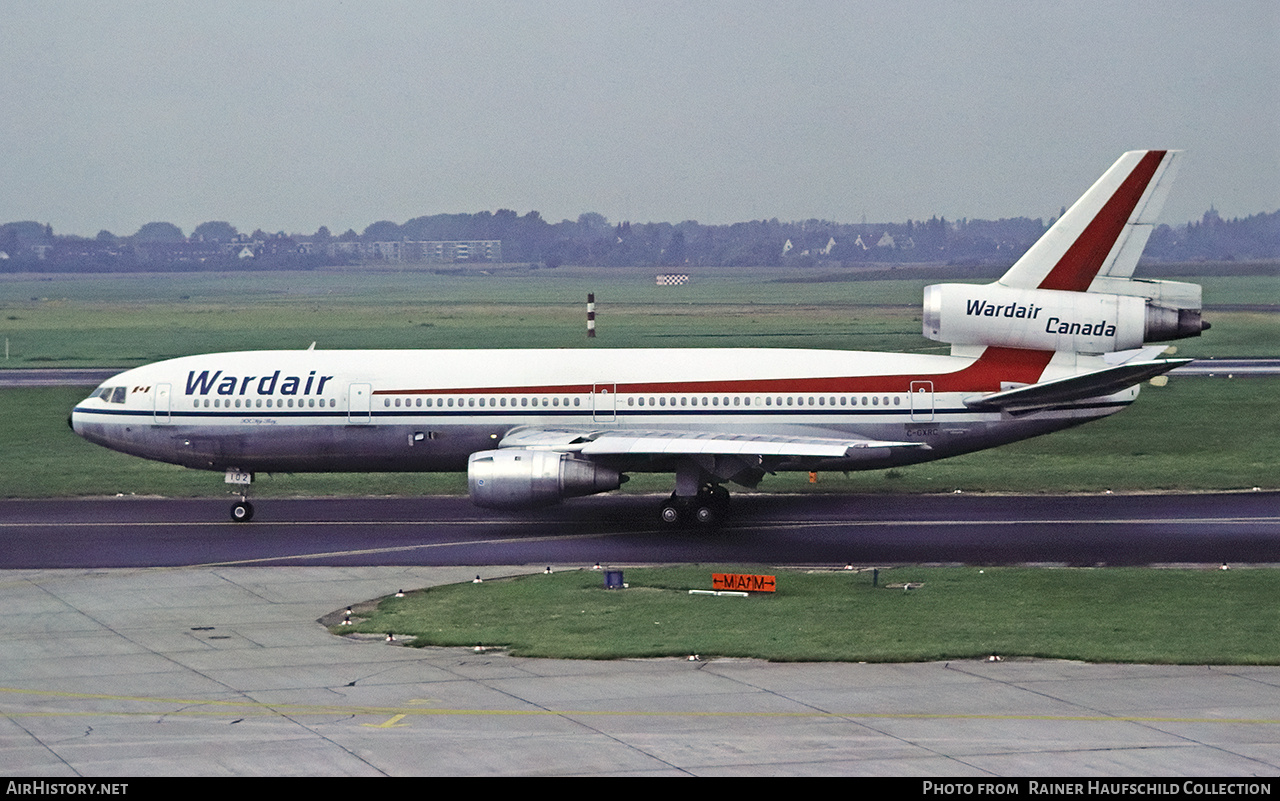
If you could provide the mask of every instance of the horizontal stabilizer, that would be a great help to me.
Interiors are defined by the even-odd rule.
[[[1192,359],[1169,359],[1167,360],[1132,362],[1094,372],[1033,384],[987,395],[968,398],[964,402],[967,407],[976,411],[1024,411],[1113,394],[1190,362]]]

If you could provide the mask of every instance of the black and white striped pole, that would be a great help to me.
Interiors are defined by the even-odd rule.
[[[594,293],[588,293],[587,300],[587,334],[588,338],[595,338],[596,334],[595,327],[595,302]]]

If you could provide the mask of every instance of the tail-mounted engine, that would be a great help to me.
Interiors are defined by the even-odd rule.
[[[924,294],[923,333],[927,338],[956,345],[1000,346],[1029,349],[1097,353],[1134,349],[1146,342],[1157,342],[1197,336],[1210,325],[1201,319],[1200,286],[1178,282],[1099,278],[1089,292],[1011,288],[995,283],[985,285],[945,284],[926,286]]]
[[[471,455],[468,464],[468,485],[471,499],[477,506],[502,509],[523,509],[556,504],[565,498],[584,496],[617,489],[625,479],[615,470],[561,452],[529,450],[515,448],[477,452]]]

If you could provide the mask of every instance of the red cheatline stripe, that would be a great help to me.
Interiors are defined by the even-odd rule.
[[[1168,151],[1149,151],[1042,281],[1038,288],[1069,291],[1086,291],[1097,274],[1162,161]]]
[[[1028,384],[1037,383],[1054,352],[989,346],[980,358],[965,368],[950,373],[811,378],[757,379],[686,382],[660,382],[617,384],[615,393],[787,393],[808,393],[911,392],[911,382],[931,381],[935,392],[1000,392],[1002,382]],[[521,386],[385,390],[374,391],[374,395],[523,394],[587,394],[600,385],[545,385],[541,386]]]

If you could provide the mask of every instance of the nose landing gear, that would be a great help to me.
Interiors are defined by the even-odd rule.
[[[248,522],[252,519],[254,512],[254,508],[252,504],[247,501],[247,499],[244,499],[232,505],[230,514],[233,521],[238,522]]]
[[[253,473],[231,469],[227,469],[225,482],[237,487],[236,494],[240,495],[240,500],[232,505],[230,512],[231,520],[235,522],[248,522],[253,518],[254,507],[248,500],[249,488],[253,480]]]

